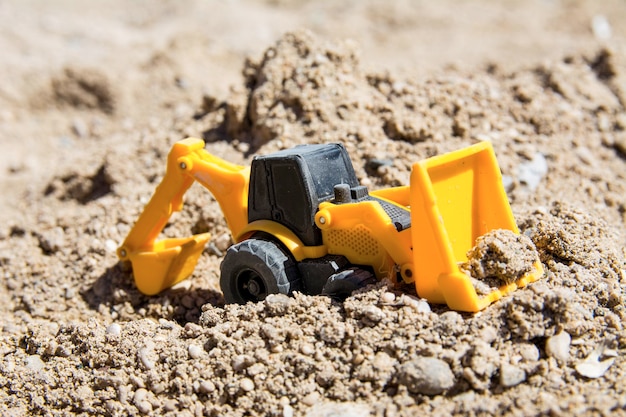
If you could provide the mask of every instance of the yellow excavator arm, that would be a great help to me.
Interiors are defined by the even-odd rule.
[[[183,195],[196,180],[209,190],[219,203],[233,236],[238,236],[248,223],[247,212],[248,188],[250,168],[226,162],[204,150],[204,143],[201,139],[189,138],[175,143],[168,156],[166,174],[122,245],[118,250],[118,257],[122,260],[131,262],[137,287],[142,293],[153,295],[183,280],[191,274],[206,243],[210,237],[210,233],[204,233],[185,238],[176,238],[156,240],[173,213],[183,208]]]

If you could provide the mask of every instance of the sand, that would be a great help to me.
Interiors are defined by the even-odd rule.
[[[226,2],[114,2],[82,4],[76,1],[0,3],[0,63],[5,81],[0,87],[0,190],[3,194],[0,216],[0,415],[410,416],[415,415],[626,415],[625,247],[626,215],[626,9],[621,2],[494,2],[482,0],[472,6],[453,2],[312,2],[243,0]],[[198,185],[189,190],[183,210],[172,218],[162,234],[171,238],[209,231],[213,235],[191,279],[152,298],[137,292],[129,267],[118,263],[115,253],[164,173],[167,152],[174,142],[189,136],[205,138],[206,150],[234,163],[248,164],[253,156],[304,143],[343,142],[352,157],[359,180],[371,189],[407,184],[412,162],[488,139],[493,144],[524,245],[533,245],[547,275],[476,314],[459,313],[421,299],[412,287],[383,282],[356,292],[342,303],[319,295],[271,296],[255,305],[225,305],[219,286],[219,266],[231,237],[215,199]],[[513,247],[498,240],[491,247]]]

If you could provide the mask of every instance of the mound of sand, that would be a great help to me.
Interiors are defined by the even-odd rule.
[[[244,81],[223,98],[197,92],[170,90],[172,97],[187,96],[186,107],[161,109],[146,125],[132,126],[124,118],[124,84],[75,68],[51,75],[47,93],[72,118],[75,134],[82,139],[81,166],[68,159],[50,174],[46,187],[25,192],[19,201],[23,220],[0,225],[0,311],[3,318],[0,346],[0,415],[332,415],[390,415],[605,414],[624,412],[626,367],[624,221],[626,198],[624,135],[626,128],[624,85],[626,54],[607,48],[511,73],[493,69],[470,73],[450,68],[426,79],[399,79],[390,74],[370,74],[359,66],[359,49],[351,42],[324,42],[307,31],[286,34],[258,58],[244,64]],[[462,314],[419,300],[413,290],[380,283],[374,289],[357,293],[340,305],[323,296],[273,296],[258,304],[224,306],[217,279],[223,249],[229,245],[226,226],[216,202],[199,187],[191,190],[184,209],[165,227],[165,236],[183,236],[209,230],[216,238],[204,253],[192,279],[155,297],[142,296],[134,287],[131,273],[116,262],[115,251],[163,174],[170,143],[187,135],[204,136],[209,151],[234,162],[247,163],[256,152],[268,152],[300,143],[340,141],[347,146],[362,182],[373,188],[407,183],[412,162],[485,139],[494,144],[519,226],[535,247],[548,276],[474,315]],[[577,365],[587,359],[617,358],[596,380],[579,374]],[[110,125],[97,117],[116,117]]]

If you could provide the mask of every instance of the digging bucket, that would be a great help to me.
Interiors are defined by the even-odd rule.
[[[461,311],[476,312],[514,290],[538,279],[544,274],[541,263],[537,262],[533,270],[513,283],[501,286],[483,297],[478,295],[469,276],[460,270],[459,264],[467,261],[467,253],[476,243],[477,238],[495,229],[504,229],[519,233],[502,181],[502,176],[491,143],[481,142],[460,150],[431,158],[414,164],[412,168],[410,188],[410,201],[412,221],[413,271],[417,294],[435,303],[446,303],[450,308]]]
[[[154,295],[182,281],[192,274],[202,252],[210,237],[209,232],[186,238],[179,238],[163,239],[156,242],[149,248],[131,253],[126,256],[132,265],[134,278],[138,289],[146,295]]]

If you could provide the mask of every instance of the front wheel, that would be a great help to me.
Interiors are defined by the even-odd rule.
[[[256,302],[264,300],[270,294],[282,293],[288,295],[299,289],[300,281],[297,266],[291,255],[276,243],[269,240],[257,238],[251,238],[230,247],[227,252],[221,265],[220,285],[226,302],[243,304],[249,301]]]

